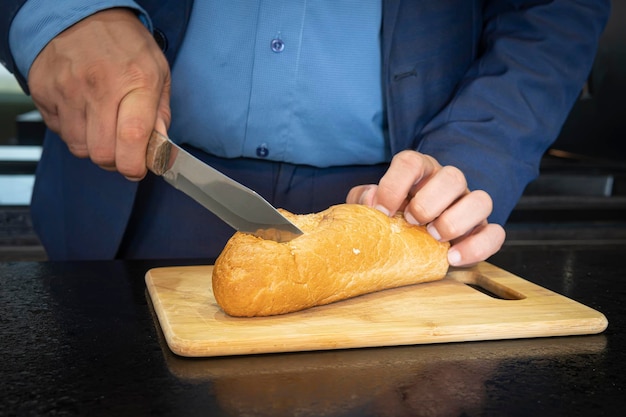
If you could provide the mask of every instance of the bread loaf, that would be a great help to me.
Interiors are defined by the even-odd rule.
[[[228,315],[245,317],[274,315],[293,312],[385,289],[441,279],[448,270],[447,254],[448,244],[436,241],[423,227],[408,224],[401,214],[389,217],[375,209],[355,204],[340,204],[318,213],[303,215],[295,215],[283,210],[281,212],[305,233],[289,242],[279,243],[238,232],[231,237],[214,265],[212,283],[215,300]]]

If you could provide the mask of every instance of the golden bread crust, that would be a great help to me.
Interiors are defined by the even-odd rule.
[[[213,291],[217,302],[228,315],[246,317],[275,315],[297,311],[385,289],[435,280],[443,278],[448,270],[447,253],[449,244],[438,242],[423,227],[408,224],[400,214],[390,218],[377,210],[362,205],[340,204],[318,213],[297,216],[282,209],[281,212],[305,233],[289,242],[279,243],[238,232],[233,235],[216,261],[213,271]]]

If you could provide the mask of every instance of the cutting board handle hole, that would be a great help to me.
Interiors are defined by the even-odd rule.
[[[492,298],[502,300],[517,300],[520,298],[513,298],[502,296],[487,289],[480,286],[481,285],[470,283],[465,283],[467,286]]]
[[[492,280],[485,276],[470,270],[455,270],[448,273],[450,277],[481,293],[498,300],[522,300],[526,298],[523,294],[498,282]]]

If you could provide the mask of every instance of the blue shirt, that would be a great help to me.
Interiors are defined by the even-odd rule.
[[[386,135],[381,78],[380,31],[382,16],[381,1],[365,2],[358,0],[333,1],[277,0],[258,2],[243,0],[225,2],[218,0],[198,0],[195,4],[185,39],[172,70],[172,123],[169,133],[174,140],[190,144],[217,156],[261,158],[323,167],[337,165],[370,164],[390,161],[390,149]],[[101,1],[86,5],[82,0],[67,0],[58,3],[56,17],[42,16],[38,4],[46,0],[29,0],[18,13],[11,28],[11,46],[20,70],[26,75],[35,57],[50,39],[75,22],[101,9],[115,6],[132,7],[143,13],[133,1]],[[37,29],[38,36],[19,36],[20,30]]]

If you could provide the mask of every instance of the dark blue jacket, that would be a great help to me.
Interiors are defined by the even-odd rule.
[[[609,14],[610,0],[383,0],[383,80],[392,152],[413,148],[432,155],[442,163],[458,166],[468,178],[470,189],[485,189],[494,199],[494,211],[490,220],[501,224],[505,222],[527,184],[536,177],[541,156],[555,139],[591,68],[599,38]],[[132,205],[136,184],[124,180],[119,175],[100,170],[88,161],[74,158],[55,134],[49,134],[46,139],[33,198],[33,213],[51,257],[64,258],[89,249],[84,257],[107,258],[114,256],[123,234]],[[155,27],[155,36],[164,40],[166,57],[172,62],[185,32],[193,1],[137,0],[151,16]],[[0,60],[11,72],[16,70],[8,46],[8,29],[12,19],[24,0],[3,0],[3,12],[0,17]],[[15,74],[25,88],[24,76]]]

